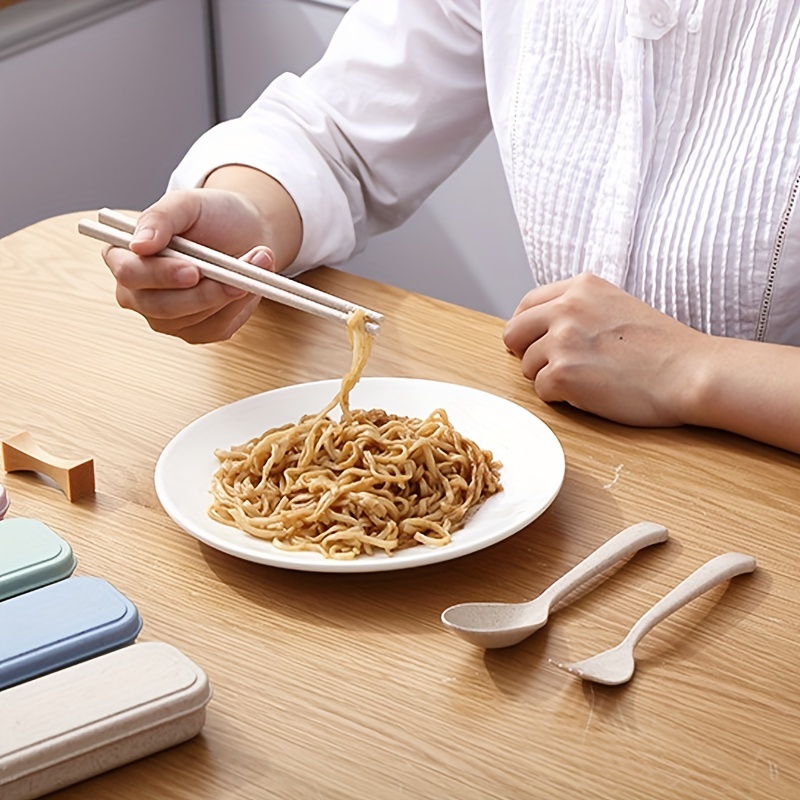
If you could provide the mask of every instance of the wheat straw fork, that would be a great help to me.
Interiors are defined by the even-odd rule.
[[[195,265],[203,276],[244,290],[268,299],[341,323],[346,323],[350,314],[359,309],[365,311],[367,331],[374,335],[378,333],[384,317],[376,312],[280,275],[256,267],[243,260],[212,249],[179,236],[174,236],[168,247],[161,251],[160,255],[178,257]],[[77,225],[80,233],[112,245],[128,249],[137,220],[110,209],[104,208],[98,211],[98,221],[82,218]]]
[[[668,530],[662,525],[646,521],[632,525],[612,537],[533,600],[520,603],[482,602],[463,603],[449,607],[440,615],[443,624],[466,641],[486,649],[507,647],[519,643],[547,623],[552,607],[574,589],[607,570],[617,562],[647,546],[665,541],[668,537]]]
[[[752,556],[736,553],[727,553],[716,557],[702,565],[648,610],[634,625],[620,644],[583,661],[571,663],[552,662],[559,667],[577,675],[582,679],[609,685],[617,685],[627,682],[633,675],[635,668],[634,649],[645,635],[668,616],[715,586],[740,574],[752,572],[757,564]]]

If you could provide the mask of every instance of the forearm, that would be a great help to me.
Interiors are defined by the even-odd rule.
[[[710,336],[709,346],[687,386],[684,419],[686,423],[723,429],[795,452],[800,453],[800,348],[796,347]]]
[[[207,178],[203,187],[232,191],[244,196],[257,207],[265,228],[265,241],[253,244],[264,244],[271,248],[275,256],[276,270],[280,272],[293,263],[301,247],[303,232],[302,220],[293,199],[278,181],[266,174],[254,168],[238,165],[227,165],[214,170]]]

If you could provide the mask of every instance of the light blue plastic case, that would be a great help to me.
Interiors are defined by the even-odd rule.
[[[77,561],[69,544],[46,525],[34,519],[22,518],[0,519],[0,601],[69,577],[75,569]]]
[[[141,629],[142,621],[137,609],[129,600],[107,581],[92,575],[68,578],[0,602],[0,690],[132,643]]]

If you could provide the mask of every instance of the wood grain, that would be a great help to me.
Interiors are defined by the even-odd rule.
[[[799,472],[799,457],[726,434],[700,429],[640,430],[618,426],[572,409],[541,404],[500,341],[504,321],[329,269],[306,275],[308,283],[381,312],[386,318],[365,374],[429,378],[470,385],[510,398],[540,416],[560,438],[568,460],[564,487],[552,507],[528,528],[485,551],[451,562],[399,572],[343,575],[292,572],[245,562],[207,548],[181,532],[160,507],[153,486],[153,466],[166,443],[189,422],[222,404],[281,385],[342,376],[350,351],[341,326],[264,302],[248,325],[229,342],[197,347],[151,332],[141,317],[116,307],[113,284],[95,244],[75,232],[81,212],[41,223],[0,240],[0,346],[4,381],[0,403],[0,439],[27,429],[48,452],[95,459],[96,495],[71,504],[59,490],[23,472],[3,475],[13,515],[39,518],[70,542],[80,562],[77,573],[102,575],[136,603],[145,621],[142,639],[170,642],[207,671],[215,691],[202,735],[185,744],[61,792],[59,798],[495,798],[796,798],[800,795]],[[483,653],[447,632],[438,621],[442,609],[458,601],[530,599],[616,531],[643,519],[667,525],[672,540],[639,554],[518,647]],[[759,568],[691,603],[650,634],[637,649],[637,674],[624,687],[587,686],[547,662],[581,659],[618,642],[635,619],[704,560],[731,549],[754,555]]]

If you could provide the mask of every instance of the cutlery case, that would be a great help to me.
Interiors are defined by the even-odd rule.
[[[163,642],[136,643],[0,692],[0,796],[5,800],[30,800],[191,739],[201,731],[212,691],[205,673],[177,649]]]
[[[68,578],[0,602],[0,690],[131,643],[135,640],[143,624],[137,608],[114,587],[103,579],[91,576]]]
[[[77,562],[70,545],[46,525],[37,520],[25,518],[0,519],[0,601],[69,577],[75,569]]]

